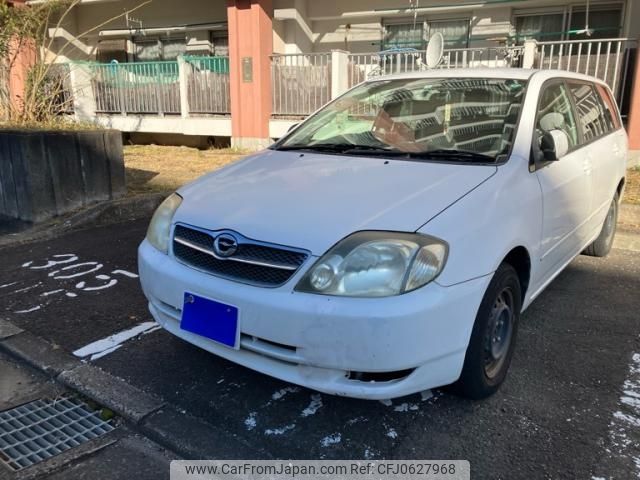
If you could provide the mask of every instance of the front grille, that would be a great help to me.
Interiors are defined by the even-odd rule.
[[[209,232],[177,224],[174,231],[173,252],[175,257],[182,262],[210,274],[246,283],[262,286],[272,287],[281,285],[290,279],[307,258],[309,254],[306,252],[273,245],[262,244],[245,238],[235,233],[233,235],[238,241],[238,248],[230,258],[217,258],[213,249],[214,238],[222,232]]]

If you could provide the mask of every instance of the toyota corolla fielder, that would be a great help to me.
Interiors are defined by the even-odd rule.
[[[611,248],[624,181],[627,140],[610,88],[594,78],[564,72],[490,69],[433,71],[374,79],[358,85],[314,114],[268,149],[199,179],[167,198],[153,216],[146,238],[139,248],[139,273],[152,315],[167,331],[212,353],[261,372],[323,392],[370,399],[392,398],[451,383],[462,394],[477,399],[494,393],[505,378],[512,357],[520,314],[578,253],[605,256]]]

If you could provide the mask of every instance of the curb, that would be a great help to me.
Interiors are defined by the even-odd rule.
[[[93,205],[69,215],[60,217],[44,223],[36,225],[29,229],[18,233],[3,235],[0,239],[0,247],[14,245],[52,238],[72,231],[90,227],[122,222],[149,217],[166,196],[166,193],[153,193],[149,194],[143,194],[116,200],[103,202]]]
[[[177,454],[186,459],[235,459],[239,458],[254,459],[268,459],[273,457],[261,448],[257,448],[242,438],[183,412],[153,395],[147,393],[96,366],[86,363],[67,353],[58,346],[16,326],[7,320],[0,319],[0,350],[42,372],[58,383],[112,410],[130,424],[132,428],[168,450]]]

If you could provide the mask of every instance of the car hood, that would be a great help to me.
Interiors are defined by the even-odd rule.
[[[173,220],[212,230],[230,229],[252,239],[306,249],[320,256],[339,240],[356,231],[367,230],[414,231],[495,173],[496,166],[411,161],[365,157],[346,156],[267,150],[207,175],[178,190],[184,199]]]

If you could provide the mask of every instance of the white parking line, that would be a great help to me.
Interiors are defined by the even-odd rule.
[[[14,313],[19,314],[21,314],[33,312],[41,309],[41,307],[42,306],[38,305],[31,308],[22,310],[15,311]]]
[[[102,339],[93,342],[73,352],[74,355],[81,358],[91,355],[90,360],[95,360],[115,351],[126,341],[135,337],[141,334],[153,330],[157,330],[158,324],[153,321],[142,323],[131,328],[114,334]]]
[[[606,451],[611,455],[629,459],[635,466],[635,478],[640,478],[640,447],[637,442],[640,437],[640,354],[634,353],[629,368],[629,373],[623,385],[623,391],[619,401],[619,410],[613,413],[613,418],[610,424],[609,432],[611,447]]]

